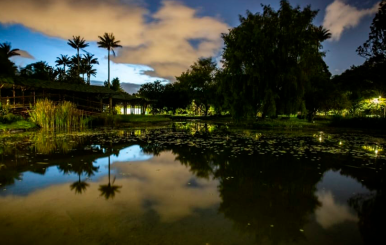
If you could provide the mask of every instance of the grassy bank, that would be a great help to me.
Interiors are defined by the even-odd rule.
[[[293,129],[312,128],[312,129],[325,127],[328,126],[329,122],[327,121],[321,121],[309,122],[306,120],[299,119],[295,118],[290,118],[285,120],[279,119],[272,119],[244,121],[239,121],[231,123],[230,125],[234,127],[238,127],[256,129],[269,129],[276,128],[289,129]]]
[[[123,123],[161,123],[170,122],[172,121],[169,116],[155,115],[117,115],[118,122]]]
[[[38,126],[34,123],[30,121],[26,120],[20,120],[10,123],[5,123],[7,124],[1,123],[0,124],[0,131],[2,132],[6,132],[18,130],[26,130],[38,128]]]

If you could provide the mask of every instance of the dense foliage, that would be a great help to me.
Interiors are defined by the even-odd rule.
[[[222,35],[224,45],[220,69],[216,58],[208,57],[201,57],[171,83],[158,81],[142,85],[136,96],[146,99],[148,105],[143,105],[143,109],[150,105],[150,113],[192,114],[205,116],[230,114],[236,119],[275,117],[282,115],[297,115],[312,121],[317,113],[354,116],[386,116],[385,99],[386,84],[384,78],[386,67],[386,0],[382,1],[372,23],[368,40],[357,49],[358,54],[366,59],[362,65],[352,67],[341,74],[333,77],[324,61],[323,42],[331,37],[329,31],[320,26],[316,26],[312,23],[319,12],[308,6],[304,8],[292,7],[287,0],[282,0],[277,11],[266,5],[262,5],[263,9],[262,13],[252,13],[248,11],[245,16],[240,16],[240,24]],[[12,49],[9,43],[0,44],[0,76],[8,79],[17,76],[42,80],[78,84],[90,84],[91,77],[97,73],[93,66],[100,63],[91,53],[80,54],[88,45],[84,39],[79,36],[75,36],[67,43],[76,50],[75,56],[60,55],[56,61],[56,69],[43,61],[36,62],[18,70],[9,58],[18,54],[18,49]],[[114,50],[122,46],[112,33],[106,33],[99,38],[98,46],[108,50],[108,78],[104,85],[115,91],[124,92],[117,77],[110,82],[110,53],[116,54]]]
[[[314,26],[313,21],[318,12],[308,6],[302,9],[298,6],[294,8],[286,0],[282,0],[278,11],[273,10],[270,6],[263,6],[263,12],[254,14],[249,11],[245,16],[240,16],[240,25],[223,34],[224,46],[222,57],[222,67],[218,68],[216,62],[211,58],[201,58],[186,71],[182,73],[170,87],[176,87],[178,92],[165,95],[167,85],[163,85],[159,82],[143,85],[138,93],[143,97],[156,102],[152,103],[153,112],[166,112],[173,108],[190,108],[202,115],[230,113],[235,119],[240,119],[271,116],[297,114],[312,121],[317,113],[357,116],[372,115],[382,115],[382,109],[386,106],[382,96],[385,91],[384,72],[385,68],[385,28],[386,0],[382,1],[379,11],[374,19],[368,41],[356,51],[367,60],[363,65],[351,68],[340,75],[332,77],[323,59],[324,55],[322,43],[332,35],[321,26]],[[185,101],[178,99],[178,94],[184,94]],[[166,103],[168,99],[174,106]]]

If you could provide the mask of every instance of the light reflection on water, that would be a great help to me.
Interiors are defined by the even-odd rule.
[[[371,244],[383,238],[379,226],[385,217],[384,204],[384,155],[368,152],[362,145],[377,145],[381,147],[384,143],[381,139],[357,135],[336,136],[323,133],[323,140],[319,140],[320,134],[285,135],[269,132],[238,132],[217,131],[215,126],[207,127],[200,125],[193,129],[177,128],[173,131],[167,130],[121,131],[104,135],[99,134],[83,137],[48,137],[33,136],[29,141],[1,146],[0,193],[0,237],[2,244],[25,244],[35,241],[40,244],[323,244]],[[56,146],[49,150],[42,149],[36,140],[50,141]],[[56,141],[66,141],[72,144],[60,143]]]

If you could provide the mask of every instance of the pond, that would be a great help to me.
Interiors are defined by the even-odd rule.
[[[386,240],[384,231],[385,211],[385,169],[386,157],[383,150],[386,146],[385,135],[354,132],[284,131],[250,131],[246,130],[230,131],[223,125],[210,125],[197,123],[176,123],[170,128],[103,131],[99,130],[82,133],[60,134],[38,132],[0,137],[0,244],[7,244],[217,244],[384,244]]]

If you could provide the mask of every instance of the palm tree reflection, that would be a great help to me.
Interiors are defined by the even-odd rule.
[[[77,176],[79,176],[79,180],[70,185],[71,192],[72,191],[74,190],[76,194],[82,194],[86,190],[89,185],[89,184],[84,181],[81,181],[80,174]]]
[[[119,189],[123,186],[120,186],[114,185],[115,180],[115,176],[113,181],[111,184],[110,169],[110,156],[109,154],[108,161],[108,184],[104,185],[100,185],[99,190],[101,193],[100,197],[101,196],[104,196],[106,200],[111,199],[109,198],[113,199],[115,196],[115,194],[120,192]]]
[[[81,180],[81,175],[84,174],[88,177],[90,177],[94,175],[94,173],[98,171],[99,167],[93,165],[93,163],[88,163],[81,161],[82,162],[72,163],[73,164],[67,163],[61,164],[58,166],[59,170],[65,174],[67,174],[74,173],[78,175],[78,181],[74,182],[70,186],[71,191],[75,191],[76,194],[80,194],[84,193],[87,188],[90,185],[84,181]]]

